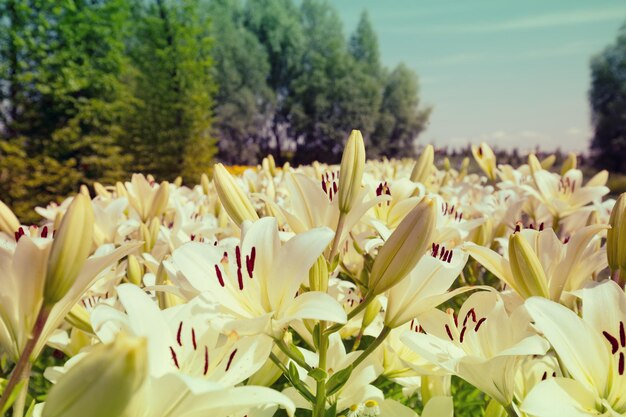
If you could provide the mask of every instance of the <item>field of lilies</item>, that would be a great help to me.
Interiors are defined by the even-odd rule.
[[[8,206],[0,203],[0,416],[87,417],[260,417],[264,416],[361,417],[417,417],[487,416],[491,417],[626,416],[626,292],[626,197],[608,198],[606,170],[584,180],[573,154],[559,167],[552,156],[541,160],[531,154],[523,166],[500,165],[488,145],[475,146],[457,170],[447,162],[437,169],[432,146],[427,146],[417,160],[366,161],[362,134],[354,130],[348,138],[340,165],[277,166],[270,156],[259,166],[235,171],[218,164],[197,185],[163,182],[137,173],[127,182],[86,188],[59,204],[35,208],[42,218],[38,225],[22,225]],[[471,172],[471,158],[480,171]]]

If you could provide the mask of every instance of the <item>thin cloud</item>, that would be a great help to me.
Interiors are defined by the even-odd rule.
[[[398,33],[454,33],[456,34],[489,33],[509,31],[521,31],[535,29],[550,28],[564,26],[571,26],[610,21],[622,21],[626,13],[626,6],[620,6],[601,9],[584,9],[530,16],[505,20],[497,22],[485,22],[462,25],[464,24],[428,26],[420,26],[387,28],[387,31]]]

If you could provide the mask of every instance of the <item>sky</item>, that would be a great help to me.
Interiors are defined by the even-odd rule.
[[[391,68],[402,62],[415,70],[420,78],[420,102],[433,107],[429,127],[419,138],[420,143],[432,143],[438,146],[463,147],[470,143],[485,141],[499,148],[529,150],[539,146],[544,150],[586,151],[592,134],[587,96],[590,83],[589,59],[615,40],[619,28],[626,20],[626,0],[531,0],[517,1],[491,0],[454,1],[416,0],[331,0],[344,21],[344,30],[348,35],[355,29],[362,10],[367,10],[378,36],[383,64]]]

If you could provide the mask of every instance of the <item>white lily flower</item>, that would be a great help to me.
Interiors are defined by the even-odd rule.
[[[588,181],[587,184],[583,185],[583,175],[581,171],[577,169],[571,169],[562,176],[545,170],[540,170],[533,172],[534,183],[535,187],[527,186],[523,188],[544,204],[549,210],[552,215],[558,218],[563,218],[575,212],[582,207],[592,202],[599,200],[605,195],[609,193],[609,189],[605,185],[608,174],[606,171],[602,171]]]
[[[149,295],[134,285],[124,284],[118,287],[118,297],[127,314],[106,305],[98,305],[92,313],[93,327],[103,343],[113,339],[120,331],[147,339],[149,374],[148,382],[123,417],[203,416],[207,414],[225,417],[235,413],[268,405],[280,405],[293,412],[293,403],[280,393],[265,387],[232,387],[243,382],[258,370],[266,361],[272,348],[272,340],[264,335],[234,339],[221,335],[212,323],[216,317],[214,304],[199,296],[186,304],[161,311]]]
[[[297,234],[314,228],[326,226],[333,230],[337,227],[340,213],[338,198],[336,197],[338,190],[338,176],[333,173],[327,173],[323,176],[321,186],[311,178],[300,173],[287,174],[285,184],[288,191],[291,203],[292,211],[280,208],[292,230]],[[375,205],[389,197],[383,196],[369,198],[367,189],[363,188],[355,197],[350,211],[346,213],[344,226],[339,237],[338,247],[340,247],[350,232],[368,210]]]
[[[445,313],[439,310],[433,310],[420,316],[418,321],[426,333],[406,332],[401,339],[413,350],[436,365],[464,379],[504,405],[511,404],[514,393],[516,369],[521,358],[527,355],[543,355],[550,347],[543,338],[529,331],[529,320],[523,309],[519,308],[509,316],[500,297],[492,292],[479,292],[471,295],[460,309],[458,318],[453,312]]]
[[[536,297],[531,298],[524,303],[537,328],[552,345],[559,358],[560,362],[571,378],[549,378],[535,386],[524,400],[521,409],[527,413],[538,417],[564,415],[576,417],[601,415],[614,417],[623,416],[626,411],[626,297],[623,289],[612,281],[606,281],[596,286],[580,290],[583,306],[583,317],[581,318],[565,307],[556,303]]]
[[[457,249],[446,250],[443,246],[434,243],[430,256],[423,256],[408,276],[393,287],[388,292],[388,298],[384,321],[386,326],[394,328],[403,325],[419,315],[435,307],[456,295],[470,288],[461,288],[448,293],[450,287],[463,269],[467,261],[468,255]]]
[[[48,266],[48,261],[53,240],[51,231],[46,226],[40,230],[38,235],[32,236],[24,232],[25,228],[20,228],[19,240],[13,243],[5,242],[0,246],[0,317],[0,346],[13,360],[17,360],[24,347],[31,332],[43,300],[43,289]],[[92,286],[99,277],[99,274],[136,248],[138,244],[127,244],[114,250],[104,247],[86,260],[71,288],[53,307],[32,356],[37,356],[53,332],[57,329],[73,306],[80,300],[86,290]]]
[[[229,326],[242,334],[266,333],[278,338],[294,319],[313,319],[344,323],[347,319],[345,312],[339,303],[327,294],[315,291],[298,294],[300,285],[308,281],[308,270],[332,240],[333,232],[326,228],[319,228],[298,234],[282,245],[279,236],[276,218],[266,217],[253,223],[245,221],[241,243],[230,252],[209,244],[191,242],[177,249],[172,255],[176,265],[192,286],[220,303],[222,311],[235,319]]]
[[[546,281],[540,284],[547,289],[547,294],[552,300],[560,301],[565,294],[579,289],[590,281],[593,273],[598,272],[606,267],[606,257],[604,249],[598,251],[593,243],[599,233],[606,229],[607,225],[592,225],[583,228],[574,233],[566,243],[561,242],[551,228],[540,231],[529,229],[525,229],[518,232],[521,236],[530,246],[540,263]],[[520,297],[527,298],[533,295],[541,295],[528,292],[527,285],[520,277],[515,274],[509,259],[488,248],[471,243],[467,243],[463,247],[469,254],[488,270],[514,290]]]

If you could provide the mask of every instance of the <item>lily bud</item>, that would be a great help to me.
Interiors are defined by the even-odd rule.
[[[102,184],[98,182],[94,182],[93,186],[96,194],[97,195],[107,199],[111,198],[111,193],[108,191],[106,189]]]
[[[150,209],[145,220],[160,216],[163,214],[167,207],[169,199],[169,183],[166,181],[162,181],[159,188],[153,197],[151,202]]]
[[[276,166],[274,158],[271,154],[262,159],[262,168],[272,176],[275,176],[276,172]]]
[[[143,275],[143,268],[142,266],[134,255],[130,254],[127,261],[127,271],[126,275],[129,282],[136,285],[140,285],[142,281]]]
[[[366,307],[361,325],[361,329],[366,329],[375,319],[379,314],[382,306],[377,296],[367,307]]]
[[[538,158],[533,154],[529,154],[528,159],[528,165],[530,169],[531,173],[531,174],[534,178],[535,173],[542,170],[543,168],[541,162],[539,162]]]
[[[462,161],[459,172],[459,180],[463,179],[467,174],[468,172],[470,161],[469,157],[465,157]]]
[[[448,157],[445,157],[443,161],[443,167],[444,171],[450,171],[451,169],[451,165],[450,161]]]
[[[471,146],[471,150],[475,160],[481,169],[490,180],[495,181],[496,179],[496,157],[494,153],[490,147],[486,143],[482,143],[478,146],[474,145]]]
[[[346,213],[350,211],[360,191],[365,163],[365,150],[363,138],[359,130],[353,130],[349,137],[343,152],[340,168],[338,189],[339,197],[339,208],[341,212]]]
[[[158,235],[160,230],[161,225],[161,221],[158,218],[154,217],[156,218],[152,218],[148,227],[149,232],[150,236],[150,240],[152,244],[152,248],[158,239]]]
[[[7,206],[0,200],[0,231],[8,234],[11,236],[21,227],[20,222],[8,206]]]
[[[121,197],[128,197],[128,192],[122,182],[118,181],[115,186],[116,188],[116,193],[118,198]]]
[[[577,167],[577,157],[575,153],[571,152],[570,151],[567,158],[563,163],[561,170],[561,175],[565,175],[569,170],[578,168]]]
[[[528,242],[522,237],[520,233],[513,233],[509,239],[509,260],[512,274],[518,287],[517,289],[522,297],[527,298],[534,296],[541,296],[545,298],[550,298],[549,292],[547,286],[547,279],[542,266],[535,252]]]
[[[233,177],[221,163],[214,166],[214,175],[213,180],[218,197],[228,215],[237,226],[241,227],[244,220],[254,221],[259,219],[257,214],[249,199],[236,183]]]
[[[55,236],[48,261],[48,265],[44,288],[44,299],[47,304],[54,304],[64,297],[72,286],[90,253],[93,241],[94,221],[93,207],[89,198],[79,193],[74,198],[63,218]]]
[[[614,272],[619,270],[626,271],[626,193],[622,193],[617,200],[611,212],[609,223],[611,227],[607,232],[607,236],[606,249],[609,268]]]
[[[49,393],[43,410],[42,417],[103,417],[120,416],[133,398],[135,393],[142,385],[147,373],[146,339],[131,338],[121,335],[111,344],[97,346],[65,374],[59,380],[57,384],[53,386]]]
[[[484,246],[489,247],[493,239],[494,231],[493,222],[491,218],[486,218],[484,222],[470,233],[469,240],[475,243],[480,246]]]
[[[323,255],[320,255],[309,271],[309,285],[311,291],[316,291],[327,292],[328,286],[329,275],[328,266],[327,262]]]
[[[182,186],[183,180],[184,179],[180,176],[177,176],[174,181],[174,184],[178,187]]]
[[[416,162],[410,176],[411,181],[420,183],[425,184],[429,178],[433,170],[434,162],[434,147],[430,144],[425,147],[420,156]]]
[[[148,227],[143,223],[140,226],[139,230],[140,240],[144,241],[143,246],[143,252],[150,252],[154,246],[154,242],[152,240],[150,231]]]
[[[369,279],[369,290],[372,295],[380,294],[400,282],[415,266],[431,243],[436,221],[436,210],[435,201],[425,197],[418,205],[409,212],[380,249],[372,267]]]
[[[201,176],[201,185],[203,192],[205,195],[209,195],[210,193],[210,181],[207,175],[208,174],[203,173]]]
[[[79,189],[80,193],[84,195],[89,198],[91,198],[90,193],[88,187],[84,184],[82,184]]]
[[[554,155],[549,155],[540,162],[541,166],[544,170],[549,170],[554,164],[556,160],[556,156]]]

